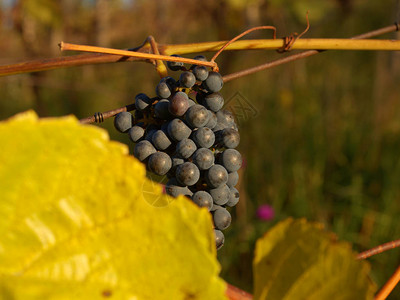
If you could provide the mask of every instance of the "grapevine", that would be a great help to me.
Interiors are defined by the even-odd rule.
[[[234,43],[224,41],[220,42],[182,45],[157,45],[152,37],[134,51],[118,50],[110,51],[103,48],[91,49],[98,54],[84,55],[44,62],[38,61],[27,64],[23,64],[0,67],[0,75],[8,75],[75,65],[111,62],[125,58],[125,60],[144,60],[154,64],[162,78],[156,86],[154,93],[141,93],[136,95],[134,103],[105,113],[97,113],[91,117],[81,120],[81,123],[101,122],[110,117],[114,117],[115,128],[120,132],[127,135],[135,145],[134,156],[146,165],[147,170],[157,175],[167,176],[166,193],[174,197],[181,195],[187,196],[196,204],[209,210],[213,215],[216,248],[220,249],[224,244],[224,235],[222,231],[230,225],[231,219],[229,209],[239,202],[239,194],[235,186],[238,181],[238,171],[242,163],[242,157],[236,149],[240,140],[239,132],[233,114],[223,108],[224,100],[220,92],[224,82],[297,59],[307,57],[329,49],[354,49],[389,50],[398,49],[399,45],[392,41],[377,42],[363,40],[358,43],[354,41],[336,44],[339,40],[332,40],[325,43],[293,39],[276,40],[274,32],[274,40],[257,42],[253,49],[319,49],[307,51],[252,68],[223,76],[218,71],[218,66],[214,61],[220,51],[209,62],[201,54],[191,59],[182,58],[178,54],[217,50],[240,50],[249,48],[248,40]],[[376,299],[384,299],[399,280],[399,269],[378,295]],[[361,253],[357,258],[362,259],[400,245],[397,240],[369,252]],[[366,38],[396,30],[399,27],[395,24],[354,38]],[[78,47],[62,42],[61,47],[65,50],[91,51],[89,46]],[[172,72],[180,72],[176,78],[168,76],[163,61],[168,61],[167,66]],[[228,292],[234,297],[241,293],[229,285]],[[137,53],[148,53],[142,57]],[[242,295],[249,299],[251,295]]]

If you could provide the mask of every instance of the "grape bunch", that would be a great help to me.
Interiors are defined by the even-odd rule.
[[[135,143],[134,156],[146,165],[148,171],[161,176],[166,175],[169,179],[166,185],[166,193],[174,197],[185,195],[200,207],[205,207],[212,213],[214,224],[216,246],[218,250],[224,245],[224,236],[223,231],[231,224],[231,215],[227,209],[236,205],[239,200],[239,193],[235,186],[238,181],[238,172],[242,163],[241,154],[235,149],[238,145],[240,140],[239,132],[232,113],[224,108],[224,98],[219,92],[223,85],[222,76],[217,72],[210,70],[203,66],[193,64],[188,70],[181,62],[167,62],[168,68],[173,71],[181,71],[178,81],[169,76],[160,80],[155,89],[155,98],[142,93],[135,96],[135,110],[131,112],[122,112],[116,115],[114,121],[115,128],[122,133],[127,133],[131,141]],[[206,61],[204,56],[200,55],[193,58],[200,61]]]

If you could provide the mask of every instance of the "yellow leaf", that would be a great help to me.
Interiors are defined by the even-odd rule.
[[[310,300],[345,299],[354,300],[373,299],[376,286],[368,278],[369,266],[367,262],[356,260],[349,244],[342,242],[337,242],[335,236],[324,231],[321,224],[308,223],[304,219],[300,220],[287,219],[274,227],[262,238],[257,241],[255,256],[253,264],[254,268],[254,278],[255,286],[254,299]]]
[[[103,299],[109,297],[113,299],[224,299],[225,283],[218,276],[220,269],[217,260],[210,214],[204,209],[200,209],[185,198],[174,199],[162,194],[161,185],[155,185],[146,178],[144,165],[128,155],[127,146],[108,140],[107,132],[94,126],[83,126],[73,117],[38,119],[34,112],[27,112],[0,123],[0,138],[2,145],[0,156],[0,299]],[[154,206],[152,202],[170,204]]]

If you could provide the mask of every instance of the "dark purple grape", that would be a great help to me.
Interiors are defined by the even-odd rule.
[[[234,207],[239,201],[239,193],[237,189],[233,187],[231,187],[230,190],[230,194],[228,202],[227,201],[226,206],[230,207]]]
[[[239,177],[238,172],[230,172],[232,173],[228,173],[228,179],[227,184],[230,188],[234,187],[238,183]]]
[[[170,156],[164,152],[157,152],[152,154],[149,158],[148,162],[148,166],[149,170],[156,174],[161,176],[164,175],[171,169],[172,163]]]
[[[222,77],[219,73],[212,71],[210,72],[209,73],[207,78],[204,82],[203,80],[203,85],[208,91],[213,93],[221,90],[223,85],[223,81]]]
[[[204,96],[203,105],[207,108],[214,112],[218,112],[223,106],[224,104],[224,100],[221,94],[219,93],[212,93]]]
[[[237,130],[230,128],[226,128],[221,131],[219,131],[217,135],[218,145],[222,147],[229,148],[236,148],[239,144],[240,140],[240,136]]]
[[[222,166],[218,164],[211,166],[208,170],[205,175],[205,178],[209,187],[213,188],[217,188],[221,186],[226,184],[228,180],[228,173],[226,169]]]
[[[193,132],[193,139],[196,144],[199,148],[209,148],[214,144],[215,140],[215,135],[213,131],[207,127],[202,127],[197,130]]]
[[[165,99],[162,99],[156,103],[154,107],[155,118],[162,119],[162,120],[171,119],[172,115],[169,112],[168,108],[169,104],[169,100]]]
[[[209,115],[207,110],[204,106],[197,104],[192,106],[191,106],[187,111],[185,115],[185,120],[187,121],[188,125],[192,127],[193,128],[197,128],[202,127],[207,124],[207,123],[209,119]]]
[[[229,127],[233,125],[235,122],[233,114],[229,111],[225,109],[221,110],[216,113],[218,123],[225,125],[225,127]]]
[[[218,205],[225,205],[229,200],[230,195],[230,191],[229,187],[225,184],[223,184],[223,185],[217,188],[211,189],[208,191],[213,198],[214,203]]]
[[[218,208],[220,209],[216,209],[213,213],[213,218],[215,227],[220,230],[224,230],[230,226],[231,222],[231,216],[229,212],[226,209],[222,208]]]
[[[183,116],[189,107],[189,99],[186,93],[182,92],[176,92],[169,102],[168,109],[171,114],[175,116]]]
[[[181,69],[182,68],[184,64],[181,62],[179,62],[167,61],[167,65],[169,69],[173,71],[177,71]],[[182,57],[179,55],[174,55],[176,54],[170,56],[174,57]]]
[[[191,130],[182,120],[178,119],[175,119],[170,122],[169,123],[167,128],[168,130],[168,135],[175,141],[180,141],[184,139],[189,137],[192,131]]]
[[[195,76],[192,72],[186,71],[180,74],[179,82],[182,87],[189,88],[193,87],[196,82],[196,78]]]
[[[213,205],[213,200],[211,196],[208,192],[204,191],[198,191],[194,193],[192,197],[193,202],[197,204],[197,205],[201,207],[205,207],[210,211]]]
[[[131,113],[129,112],[121,112],[117,114],[114,119],[114,125],[117,130],[122,133],[124,133],[128,131],[133,125],[133,117]]]
[[[150,105],[152,102],[152,101],[147,95],[143,93],[140,93],[135,96],[135,106],[137,110],[143,111],[150,107]]]
[[[190,157],[197,149],[196,144],[192,141],[194,140],[188,139],[187,138],[178,142],[178,143],[176,146],[176,152],[179,157],[186,159]]]
[[[148,141],[146,140],[142,140],[135,145],[134,150],[134,156],[138,159],[143,162],[144,161],[152,154],[156,152],[156,150],[152,144]]]
[[[163,130],[156,130],[152,135],[151,139],[154,146],[159,150],[164,150],[168,148],[172,143],[166,134]]]
[[[234,172],[239,170],[240,168],[242,163],[242,159],[240,154],[237,150],[233,149],[225,149],[227,150],[223,151],[220,157],[219,162],[225,167],[228,172]]]
[[[130,139],[135,143],[142,139],[144,137],[145,131],[142,127],[138,126],[134,126],[130,128],[128,132],[129,136]]]
[[[197,165],[200,170],[206,170],[210,168],[214,163],[214,155],[212,151],[206,148],[200,148],[193,154],[192,159],[194,164]]]
[[[200,81],[203,81],[207,79],[209,73],[206,67],[204,66],[195,66],[193,69],[193,73],[196,79]]]
[[[177,179],[182,185],[191,186],[197,183],[200,177],[200,172],[197,166],[190,162],[185,162],[177,167],[176,172],[176,177]]]
[[[172,88],[168,85],[166,81],[160,81],[158,85],[156,87],[155,91],[158,97],[163,98],[168,98],[172,93]]]

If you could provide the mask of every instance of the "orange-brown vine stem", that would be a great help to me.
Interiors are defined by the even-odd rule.
[[[400,239],[398,240],[396,240],[389,242],[383,244],[365,251],[360,253],[357,255],[357,259],[362,260],[360,259],[365,259],[372,256],[386,251],[392,249],[399,247],[400,247]]]
[[[240,71],[223,76],[224,83],[247,75],[248,75],[264,70],[286,63],[311,56],[327,50],[309,50],[303,52],[286,57],[282,58],[260,65]],[[392,32],[400,30],[398,24],[393,25],[389,26],[376,30],[366,33],[352,37],[351,39],[365,39]]]
[[[377,300],[382,300],[386,299],[395,287],[400,280],[400,266],[399,266],[390,278],[384,285],[381,289],[376,295],[374,299]]]
[[[56,69],[60,68],[86,65],[91,64],[110,63],[130,61],[143,61],[143,59],[135,57],[131,57],[109,54],[95,53],[97,54],[85,54],[45,59],[40,59],[22,63],[0,66],[0,76],[4,76],[18,74]],[[217,51],[228,41],[221,41],[217,42],[211,42],[192,44],[168,45],[158,45],[159,53],[164,55],[177,54],[184,54],[211,51]],[[226,50],[260,49],[254,44],[261,40],[242,40],[230,45]],[[367,38],[394,31],[398,30],[397,25],[392,25],[368,33],[363,35],[363,38]],[[147,41],[144,44],[134,49],[129,49],[129,51],[133,51],[141,53],[152,53],[151,46]],[[277,39],[276,42],[281,47],[283,43],[283,39]],[[295,49],[299,44],[300,38],[293,46]],[[243,48],[243,43],[247,43],[246,48]]]
[[[251,68],[245,70],[230,74],[223,76],[224,83],[225,82],[247,75],[269,68],[292,61],[310,56],[321,52],[317,50],[309,50],[280,59],[270,62],[266,64]],[[102,122],[103,120],[113,116],[118,113],[123,111],[127,111],[132,110],[127,106],[125,106],[120,108],[109,111],[102,113],[96,113],[95,115],[81,119],[80,122],[83,124],[88,124],[96,122]],[[369,38],[399,30],[397,24],[389,26],[383,28],[366,33],[353,37],[354,38]],[[163,45],[158,45],[159,50],[162,46]],[[1,75],[1,66],[0,68],[0,77]]]
[[[112,54],[120,56],[134,57],[139,58],[143,60],[150,59],[168,61],[172,60],[170,56],[166,55],[162,55],[150,53],[144,53],[133,51],[108,48],[84,45],[73,44],[69,43],[61,42],[60,45],[60,49],[63,51],[69,50],[70,51],[81,51],[88,52],[101,53]],[[186,63],[189,64],[196,64],[205,66],[210,67],[216,67],[216,62],[201,61],[180,57],[174,57],[173,61]]]

